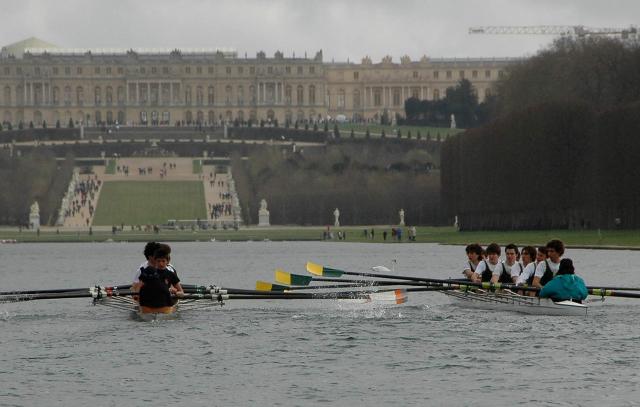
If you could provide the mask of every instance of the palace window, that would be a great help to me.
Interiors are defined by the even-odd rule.
[[[459,77],[460,79],[464,79],[465,77],[465,71],[461,70],[460,72],[459,70]]]
[[[77,105],[83,105],[84,101],[84,97],[83,88],[81,87],[77,87],[76,92],[76,99]]]
[[[286,74],[290,74],[291,72],[291,68],[290,66],[286,66],[285,68],[285,72]]]
[[[124,72],[124,71],[123,67],[118,67],[117,72],[119,74],[123,74]]]
[[[64,101],[65,105],[70,105],[71,103],[71,88],[70,86],[66,86],[64,89]]]
[[[213,66],[209,66],[208,69],[208,74],[214,74],[214,68]]]
[[[491,71],[489,70],[485,70],[485,78],[490,78],[491,76]]]
[[[146,72],[146,68],[144,67],[140,67],[140,72],[141,74],[145,74]]]
[[[238,86],[237,91],[237,95],[238,105],[243,105],[244,103],[244,90],[243,86]]]
[[[421,98],[420,97],[420,88],[414,87],[415,88],[411,88],[411,97],[417,99]]]
[[[228,106],[229,105],[231,104],[232,96],[232,87],[229,85],[228,84],[225,88],[225,102]]]
[[[393,93],[393,105],[395,106],[399,106],[401,103],[401,89],[399,88],[394,88]]]
[[[5,76],[9,76],[10,74],[10,69],[9,67],[5,67],[4,70],[4,74]],[[58,68],[54,68],[55,71]],[[55,73],[57,73],[56,71]]]
[[[100,67],[95,67],[94,69],[94,73],[96,74],[100,74]]]
[[[473,71],[472,72],[472,78],[475,79],[478,77],[478,72],[479,71],[475,70]]]
[[[186,74],[190,74],[191,72],[191,68],[192,67],[189,66],[185,67],[185,72]]]
[[[120,86],[117,89],[117,100],[118,104],[123,104],[125,101],[125,96],[124,87]]]
[[[71,69],[70,67],[65,67],[65,75],[70,75]]]
[[[315,74],[315,68],[314,66],[310,66],[309,69],[309,73],[311,74]]]
[[[191,105],[191,101],[192,95],[191,86],[186,86],[185,89],[185,104],[190,105]]]
[[[286,85],[285,88],[285,102],[288,106],[289,105],[292,103],[292,89],[290,85]]]
[[[358,90],[354,90],[353,95],[353,108],[360,108],[361,106],[361,100],[360,91]]]
[[[434,71],[433,74],[433,78],[435,79],[439,79],[439,71]]]
[[[344,109],[345,105],[345,93],[344,89],[339,89],[338,94],[337,107],[340,109]]]
[[[378,107],[382,105],[382,92],[380,88],[375,88],[374,91],[374,106]]]
[[[16,74],[18,75],[22,75],[22,69],[21,67],[17,67],[16,70]]]
[[[11,105],[11,89],[9,86],[5,86],[4,91],[4,104],[7,105]]]
[[[157,66],[156,68],[155,66],[151,68],[151,72],[152,74],[156,74],[157,72]]]
[[[450,71],[446,71],[446,77],[447,79],[451,79],[452,77],[452,72]]]
[[[196,101],[198,105],[202,105],[204,100],[204,95],[202,86],[198,86],[196,90]]]
[[[231,74],[231,67],[226,67],[226,74],[229,75]]]
[[[253,66],[251,66],[249,71],[251,75],[255,74],[255,67]]]
[[[413,78],[416,79],[417,79],[419,75],[418,76],[418,71],[413,71]]]
[[[82,67],[77,67],[77,74],[80,75],[84,72],[83,71]]]
[[[59,70],[58,67],[53,67],[52,71],[54,75],[58,75],[59,74]],[[5,69],[8,73],[8,68],[6,68]]]
[[[196,73],[198,74],[202,74],[202,68],[203,67],[199,66],[197,67],[196,68]]]
[[[113,101],[113,92],[112,87],[108,86],[106,89],[106,97],[105,97],[107,106],[108,105],[111,105]]]
[[[504,72],[501,70],[499,70],[498,73],[498,78],[500,78],[500,79],[504,77]]]
[[[41,71],[40,67],[35,67],[34,70],[34,74],[36,75],[40,75]]]
[[[359,80],[359,72],[355,71],[357,72],[353,72],[353,79],[355,80]]]
[[[303,91],[303,87],[304,86],[300,85],[297,88],[297,104],[299,105],[303,105],[304,101],[303,96],[304,92]]]
[[[433,92],[433,100],[439,100],[440,98],[440,93],[438,89],[434,89]]]
[[[209,86],[208,89],[208,105],[214,105],[215,101],[215,97],[214,88],[213,86]]]
[[[58,87],[54,87],[52,91],[52,96],[53,100],[52,100],[54,105],[58,105],[60,96],[59,94],[60,92]]]
[[[98,106],[101,104],[101,88],[99,87],[95,87],[94,92],[94,103],[97,107]]]
[[[106,69],[106,73],[109,75],[113,74],[112,73],[112,69],[111,67],[107,67]]]
[[[317,102],[315,102],[316,98],[316,89],[314,85],[310,85],[309,88],[309,104],[313,105]]]
[[[237,69],[238,74],[242,75],[244,70],[243,69],[242,65],[241,67],[240,65]]]
[[[303,68],[302,66],[298,66],[297,69],[297,74],[301,75],[302,73],[303,75]]]
[[[271,66],[270,65],[267,69],[267,73],[269,74],[273,74],[273,67]]]

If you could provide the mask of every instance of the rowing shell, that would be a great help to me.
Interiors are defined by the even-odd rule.
[[[532,297],[519,295],[510,291],[496,292],[489,292],[480,290],[476,291],[464,291],[454,290],[452,291],[441,291],[446,295],[450,297],[459,306],[477,309],[519,312],[527,314],[540,315],[567,316],[586,316],[589,306],[571,301],[561,301],[555,302],[547,298]]]
[[[135,317],[142,320],[147,321],[163,320],[167,319],[171,319],[176,317],[178,312],[178,302],[174,306],[158,307],[159,308],[136,305],[133,311]]]

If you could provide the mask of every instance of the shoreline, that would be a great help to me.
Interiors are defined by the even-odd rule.
[[[503,231],[461,232],[452,227],[416,227],[417,233],[415,241],[408,241],[407,236],[407,227],[402,227],[402,241],[391,238],[391,229],[398,226],[381,225],[330,227],[335,239],[323,240],[323,233],[327,230],[327,226],[292,226],[242,227],[238,230],[162,230],[158,233],[125,229],[112,234],[111,227],[94,227],[90,233],[88,228],[69,229],[50,227],[44,227],[38,232],[30,230],[19,231],[16,227],[0,227],[0,244],[21,243],[62,243],[95,242],[143,242],[155,240],[168,242],[203,241],[301,241],[399,244],[432,243],[447,245],[465,245],[476,242],[485,245],[494,242],[503,245],[514,243],[520,246],[531,245],[535,246],[542,245],[554,238],[562,240],[568,248],[581,249],[622,250],[640,250],[640,230],[589,230]],[[337,231],[343,232],[347,238],[338,240]],[[387,240],[383,239],[383,231],[387,231]],[[370,234],[371,229],[375,232],[373,240]]]

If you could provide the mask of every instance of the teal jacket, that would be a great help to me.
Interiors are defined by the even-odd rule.
[[[573,274],[563,274],[555,277],[550,281],[540,290],[539,295],[542,298],[550,298],[556,301],[569,300],[577,300],[581,301],[587,298],[588,292],[583,279]]]

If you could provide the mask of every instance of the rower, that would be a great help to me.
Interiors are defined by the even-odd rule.
[[[532,259],[535,255],[535,260],[527,264],[530,268],[525,267],[525,268],[518,278],[516,284],[521,285],[532,286],[536,266],[540,263],[545,261],[547,257],[547,251],[546,246],[539,246],[536,251],[532,246],[528,246],[527,252],[529,252],[529,255]],[[523,255],[525,250],[523,249]],[[534,253],[533,255],[530,253]]]
[[[501,270],[499,257],[501,253],[501,247],[496,243],[492,243],[486,247],[486,259],[479,262],[472,276],[472,281],[477,282],[487,282],[492,281],[494,275],[496,278],[496,282],[500,274]]]
[[[141,285],[140,278],[141,271],[149,266],[155,267],[153,256],[156,250],[157,250],[161,247],[168,251],[170,256],[171,249],[169,245],[163,244],[156,242],[148,242],[145,246],[143,253],[146,259],[137,269],[132,283],[132,291],[138,291]],[[171,271],[177,275],[177,272],[173,265],[167,264],[167,269]]]
[[[542,298],[550,298],[555,302],[569,300],[580,303],[588,297],[588,291],[583,279],[575,275],[573,265],[571,259],[561,259],[559,266],[558,271],[555,277],[551,280],[540,290],[539,295]]]
[[[521,273],[523,269],[522,264],[518,261],[520,254],[518,247],[512,243],[505,246],[505,254],[506,258],[504,262],[502,262],[502,271],[497,281],[501,283],[515,283],[518,277]]]
[[[547,258],[536,265],[536,270],[532,282],[532,286],[541,288],[555,276],[559,268],[561,260],[561,257],[564,253],[564,245],[562,241],[555,239],[548,242],[546,245]]]
[[[522,249],[521,256],[522,261],[521,264],[522,270],[516,279],[515,283],[518,285],[530,285],[532,281],[535,271],[536,265],[536,261],[537,253],[535,248],[531,246],[527,246]],[[534,296],[535,293],[527,290],[526,295]],[[544,248],[545,252],[546,254],[546,248]]]
[[[157,309],[174,306],[175,302],[171,295],[180,295],[184,294],[183,290],[180,283],[180,280],[176,274],[168,270],[169,258],[169,251],[163,247],[159,247],[155,252],[153,256],[153,260],[155,267],[151,265],[141,270],[140,279],[142,285],[140,288],[139,302],[141,307],[158,308]]]
[[[474,244],[470,244],[465,248],[468,260],[463,269],[462,274],[468,279],[473,281],[473,275],[479,263],[482,259],[482,248],[479,244],[475,243]]]

